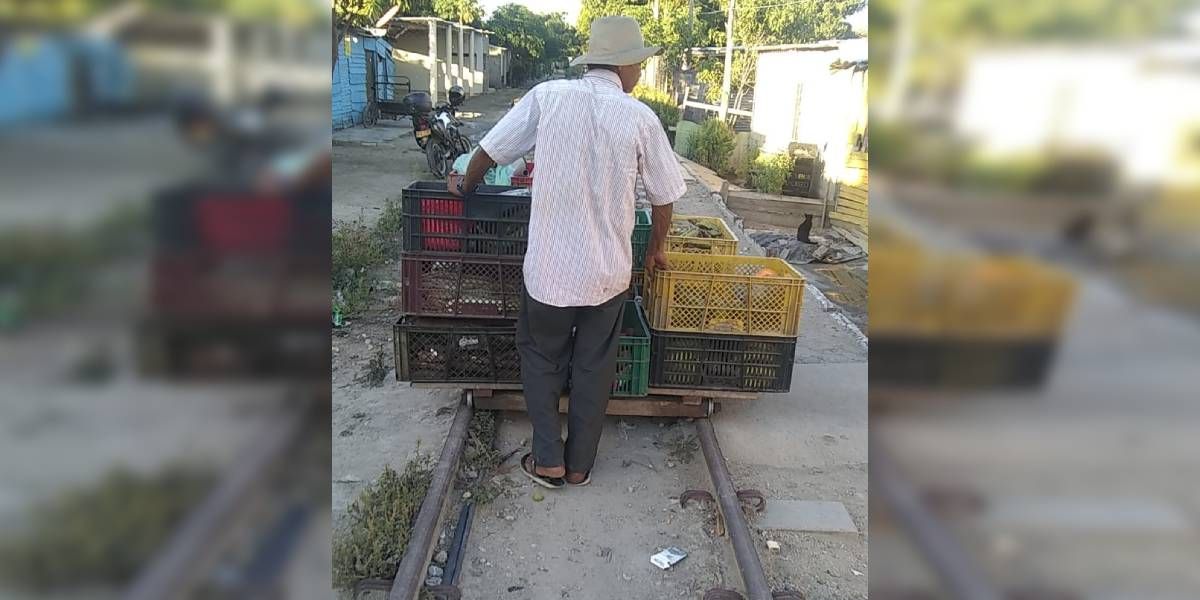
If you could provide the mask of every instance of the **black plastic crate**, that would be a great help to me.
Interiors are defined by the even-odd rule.
[[[701,334],[691,334],[651,331],[651,387],[668,388],[724,390],[759,392],[785,392],[790,390],[796,343],[795,338],[780,338]]]
[[[397,379],[401,381],[430,382],[520,383],[520,359],[517,351],[515,324],[510,322],[485,322],[448,319],[421,319],[406,316],[394,325],[394,351]]]
[[[409,315],[515,319],[519,312],[524,291],[522,258],[516,257],[483,257],[457,254],[407,253],[402,257],[403,312]]]
[[[429,252],[471,254],[495,256],[524,256],[527,246],[531,200],[530,196],[508,196],[501,193],[522,188],[499,186],[480,186],[470,198],[465,200],[447,191],[445,182],[425,182],[412,183],[402,192],[402,214],[404,222],[404,249],[408,252]]]
[[[1054,363],[1058,342],[1054,338],[1008,340],[880,337],[871,339],[868,355],[872,365],[869,376],[869,385],[884,387],[946,389],[1012,389],[1035,388],[1044,384]]]

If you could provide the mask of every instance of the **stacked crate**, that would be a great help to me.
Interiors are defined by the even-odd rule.
[[[517,188],[482,186],[467,200],[451,195],[443,182],[416,182],[403,191],[402,316],[393,328],[397,379],[425,383],[453,383],[500,384],[520,383],[520,361],[516,345],[516,321],[524,294],[522,262],[527,245],[531,198],[527,195],[505,195]],[[624,308],[613,396],[645,396],[649,381],[649,329],[636,303],[629,301]]]
[[[631,291],[635,296],[639,296],[643,293],[645,261],[645,257],[652,231],[651,214],[648,209],[636,209],[635,214],[635,224],[631,239],[632,254]]]
[[[805,280],[790,264],[780,259],[736,255],[737,241],[730,231],[727,239],[697,238],[684,235],[668,236],[668,269],[653,270],[644,295],[651,332],[651,385],[658,388],[726,390],[760,392],[782,392],[789,391]],[[675,216],[672,231],[676,223],[700,218]]]
[[[524,292],[522,264],[527,242],[531,198],[503,194],[509,187],[482,186],[467,200],[449,193],[444,182],[415,182],[402,191],[403,249],[401,254],[402,318],[393,326],[397,378],[404,381],[435,383],[517,383],[521,380],[515,340],[515,322]]]

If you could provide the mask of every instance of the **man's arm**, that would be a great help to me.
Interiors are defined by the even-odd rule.
[[[535,143],[540,112],[537,102],[536,88],[525,95],[488,133],[481,141],[467,168],[462,185],[463,194],[472,192],[482,180],[487,170],[497,164],[510,164],[533,149]],[[450,190],[457,194],[458,190]]]
[[[487,171],[496,165],[496,164],[482,147],[476,150],[469,163],[463,178],[462,187],[462,193],[467,194],[475,190],[483,179]],[[458,194],[458,190],[451,190],[453,193]]]
[[[678,160],[657,118],[647,110],[642,129],[642,138],[639,159],[639,169],[648,198],[652,206],[652,236],[647,249],[646,265],[649,270],[667,267],[666,252],[666,239],[669,233],[673,211],[673,203],[686,192],[687,186],[683,179]]]
[[[645,264],[648,269],[668,268],[666,257],[666,239],[671,225],[673,210],[673,203],[658,205],[653,205],[651,210],[652,216],[652,234],[647,249]]]

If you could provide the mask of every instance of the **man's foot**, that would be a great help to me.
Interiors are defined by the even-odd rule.
[[[573,486],[584,486],[590,484],[590,471],[585,473],[568,473],[565,478],[566,483]]]
[[[538,467],[531,453],[528,453],[522,457],[521,462],[522,470],[526,476],[539,485],[551,489],[557,489],[562,487],[566,484],[562,476],[565,472],[565,467],[561,466],[555,467]]]

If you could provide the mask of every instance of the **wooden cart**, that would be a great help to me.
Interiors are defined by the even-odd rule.
[[[731,391],[655,388],[651,387],[646,397],[612,397],[605,414],[617,416],[631,416],[705,418],[718,412],[723,402],[751,401],[757,399],[758,393]],[[525,411],[525,399],[520,384],[472,383],[412,383],[413,388],[466,390],[464,396],[469,406],[475,409]],[[568,396],[560,397],[559,411],[566,414],[568,405]]]

